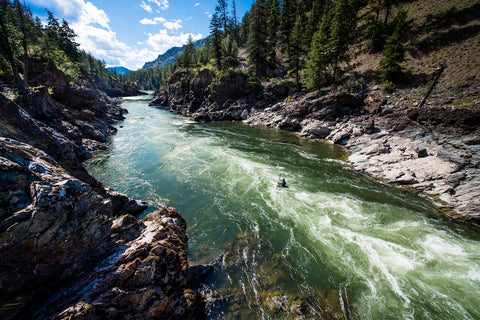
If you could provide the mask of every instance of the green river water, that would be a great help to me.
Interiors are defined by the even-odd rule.
[[[480,319],[480,234],[466,226],[448,221],[440,216],[430,202],[403,190],[383,184],[349,170],[345,149],[331,144],[301,140],[291,133],[227,122],[208,124],[194,123],[191,119],[148,106],[148,100],[137,98],[124,99],[123,106],[129,110],[126,120],[117,126],[119,131],[112,139],[111,149],[95,154],[87,164],[88,171],[102,182],[134,198],[147,200],[154,205],[175,207],[182,213],[188,224],[190,264],[215,263],[216,271],[202,290],[210,300],[209,319],[379,319]],[[276,183],[281,176],[285,178],[290,188],[278,188]]]

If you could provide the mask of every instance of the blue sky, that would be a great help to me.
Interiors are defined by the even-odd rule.
[[[133,70],[141,68],[145,62],[151,61],[171,47],[185,44],[190,33],[194,40],[206,37],[209,33],[209,25],[211,16],[218,1],[214,0],[205,1],[169,0],[26,0],[34,15],[38,15],[44,22],[46,18],[46,9],[52,11],[59,20],[65,19],[77,35],[77,41],[84,50],[91,53],[97,58],[105,61],[108,66],[123,66]],[[237,13],[239,20],[249,8],[253,0],[236,0]]]

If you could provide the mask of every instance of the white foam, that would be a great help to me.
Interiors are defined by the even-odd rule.
[[[460,256],[464,257],[468,255],[462,247],[452,242],[451,239],[448,241],[436,235],[430,234],[426,235],[422,245],[427,255],[431,257],[441,257],[445,255],[455,256],[459,257]]]

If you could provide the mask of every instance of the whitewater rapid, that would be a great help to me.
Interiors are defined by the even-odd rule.
[[[191,263],[215,263],[216,274],[203,289],[212,301],[208,316],[212,319],[254,318],[271,319],[279,318],[294,319],[303,313],[313,318],[327,318],[340,312],[348,319],[480,319],[480,235],[466,226],[450,222],[438,214],[431,203],[407,191],[383,184],[349,170],[346,151],[339,147],[325,143],[303,140],[290,133],[232,123],[198,124],[187,118],[147,106],[149,101],[133,98],[122,103],[130,112],[111,142],[110,150],[96,154],[88,163],[88,170],[100,181],[132,197],[149,201],[154,206],[175,206],[187,220]],[[277,188],[278,178],[286,178],[289,188]]]

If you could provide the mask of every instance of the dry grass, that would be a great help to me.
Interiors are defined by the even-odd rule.
[[[435,15],[440,14],[446,12],[454,6],[459,10],[462,10],[470,7],[478,1],[472,0],[433,0],[425,1],[419,0],[421,1],[412,1],[412,2],[403,4],[401,8],[407,11],[410,19],[414,19],[416,25],[423,25],[428,22],[429,15]]]
[[[480,1],[464,0],[433,0],[427,1],[417,0],[405,4],[396,10],[402,9],[408,11],[408,17],[412,22],[410,26],[412,30],[409,41],[406,45],[408,52],[403,67],[417,79],[424,79],[423,84],[427,84],[429,77],[440,63],[447,67],[439,82],[437,91],[445,90],[456,91],[460,88],[469,88],[468,96],[480,96]],[[378,65],[381,55],[369,55],[364,53],[365,46],[359,43],[352,52],[354,71],[361,73],[378,69]],[[462,96],[458,99],[470,100]],[[479,100],[473,98],[474,102]]]

